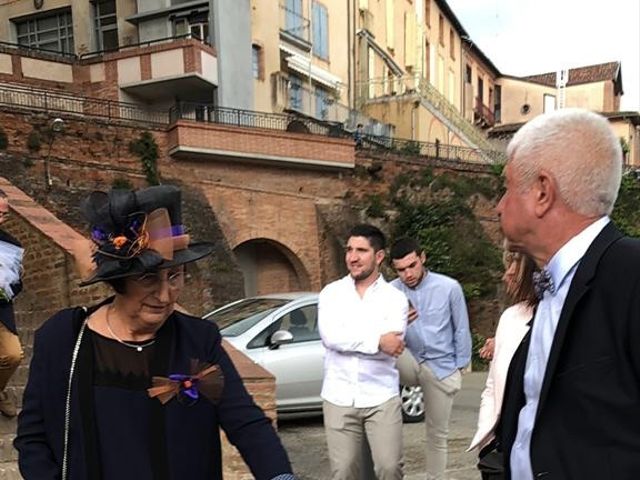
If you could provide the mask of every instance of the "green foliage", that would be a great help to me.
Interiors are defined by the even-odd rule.
[[[380,195],[374,194],[365,196],[365,199],[368,205],[366,208],[366,213],[369,217],[376,218],[383,218],[385,215],[385,208],[384,204]]]
[[[4,130],[0,127],[0,150],[5,150],[8,146],[8,137]]]
[[[628,141],[623,137],[619,137],[621,148],[623,155],[627,155],[630,151],[630,147]]]
[[[623,175],[618,197],[612,213],[612,218],[615,224],[627,235],[635,237],[640,237],[640,210],[638,207],[640,204],[640,182],[637,177],[635,172],[630,172]]]
[[[41,138],[40,133],[36,130],[32,130],[29,134],[27,138],[27,146],[30,151],[35,152],[39,151],[41,147]]]
[[[149,185],[156,185],[160,184],[160,179],[157,165],[157,161],[159,156],[158,151],[158,146],[153,136],[150,132],[146,131],[141,134],[139,139],[131,142],[129,148],[131,153],[135,154],[140,158],[143,170]]]
[[[410,236],[416,238],[425,249],[428,257],[428,266],[435,271],[449,275],[456,279],[462,284],[467,300],[475,298],[487,298],[495,293],[495,286],[501,273],[501,252],[489,239],[471,210],[464,201],[455,197],[416,204],[405,201],[398,204],[399,215],[393,228],[392,237]]]
[[[111,186],[114,189],[123,189],[132,190],[133,188],[133,184],[127,179],[122,177],[118,177],[114,179],[113,180]]]
[[[496,198],[497,184],[496,180],[485,176],[472,177],[457,175],[450,173],[445,173],[434,179],[432,187],[433,191],[438,191],[443,189],[447,189],[453,193],[456,197],[463,199],[468,198],[475,194],[480,194],[489,199]]]
[[[410,155],[421,155],[421,146],[419,142],[415,141],[408,141],[403,143],[399,150],[401,154]]]
[[[489,166],[491,173],[498,177],[502,177],[504,171],[505,165],[505,163],[494,163]]]
[[[480,348],[484,345],[486,338],[482,335],[476,332],[472,332],[472,371],[483,371],[488,369],[489,362],[486,360],[481,358],[478,352]]]

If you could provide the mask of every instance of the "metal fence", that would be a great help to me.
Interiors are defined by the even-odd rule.
[[[145,108],[135,104],[114,101],[88,97],[78,96],[46,90],[5,84],[0,84],[0,105],[5,105],[26,108],[31,110],[58,113],[64,113],[109,119],[141,122],[151,124],[169,124],[169,112],[164,110]]]
[[[412,140],[362,134],[359,138],[357,132],[354,136],[357,149],[379,152],[390,152],[403,155],[412,156],[423,156],[445,160],[475,163],[504,163],[506,160],[506,154],[500,151],[477,149],[439,143],[423,142]]]
[[[259,128],[300,133],[307,133],[333,137],[344,137],[349,135],[344,130],[341,123],[320,121],[297,113],[283,114],[278,114],[220,107],[210,104],[206,104],[186,102],[178,102],[170,111],[171,122],[181,119],[251,128]]]

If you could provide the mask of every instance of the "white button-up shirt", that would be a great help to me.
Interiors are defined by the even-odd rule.
[[[566,296],[580,261],[591,244],[609,221],[609,217],[603,217],[590,225],[566,243],[552,258],[546,267],[556,287],[555,293],[545,292],[538,306],[533,324],[524,377],[524,390],[526,402],[519,415],[517,434],[510,455],[511,478],[521,480],[533,480],[533,474],[530,455],[531,440],[543,382],[550,351]]]
[[[328,285],[322,290],[319,297],[318,316],[319,331],[326,350],[324,364],[324,378],[321,395],[323,399],[335,405],[359,408],[367,408],[379,405],[399,394],[399,376],[394,357],[379,351],[380,336],[386,333],[396,331],[404,333],[406,328],[408,311],[408,301],[404,294],[387,283],[381,274],[373,284],[369,286],[362,297],[358,294],[353,278],[349,275]]]

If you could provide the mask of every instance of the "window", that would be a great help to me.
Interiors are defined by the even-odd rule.
[[[317,322],[317,305],[310,305],[292,311],[284,315],[275,321],[250,341],[247,346],[248,349],[265,347],[269,346],[269,341],[272,334],[279,330],[287,330],[293,335],[293,339],[292,343],[297,343],[320,340]]]
[[[303,98],[302,78],[296,76],[290,75],[289,78],[289,108],[295,110],[302,110]]]
[[[450,57],[455,60],[455,37],[453,28],[449,27],[449,41]]]
[[[431,23],[430,24],[431,12],[431,0],[425,0],[425,22],[428,27],[430,27]]]
[[[424,72],[424,76],[430,83],[430,74],[431,68],[430,63],[431,59],[430,44],[428,40],[426,40],[425,43],[425,55]]]
[[[115,0],[98,0],[93,3],[95,24],[96,44],[97,51],[113,50],[118,48],[118,34],[117,25],[116,4]]]
[[[482,104],[484,100],[484,90],[483,81],[482,77],[478,76],[478,92],[477,97],[479,102]]]
[[[465,83],[471,84],[472,82],[472,71],[471,66],[467,64],[466,67]]]
[[[500,84],[495,86],[494,109],[494,116],[495,122],[501,122],[501,88]]]
[[[302,13],[302,0],[287,0],[285,8],[286,15],[285,22],[285,27],[287,32],[292,35],[305,39],[305,32],[304,17]]]
[[[439,18],[439,41],[442,46],[444,46],[444,19],[442,15],[440,13]]]
[[[15,21],[18,44],[41,49],[64,53],[74,53],[74,43],[71,9],[64,10],[33,17],[23,20]]]
[[[544,94],[543,97],[543,113],[553,112],[556,108],[556,99],[555,95],[548,94]]]
[[[315,1],[314,0],[312,10],[313,48],[313,53],[319,57],[324,59],[328,59],[328,15],[327,8],[323,5]]]
[[[252,66],[253,78],[255,79],[264,80],[262,61],[263,63],[263,56],[262,48],[256,44],[252,44]]]
[[[199,12],[194,14],[180,15],[173,18],[173,28],[174,36],[177,37],[191,36],[202,41],[210,44],[208,16],[208,12]]]
[[[329,111],[329,107],[331,103],[331,98],[329,92],[322,88],[316,87],[315,92],[315,114],[316,118],[324,120],[328,118]]]

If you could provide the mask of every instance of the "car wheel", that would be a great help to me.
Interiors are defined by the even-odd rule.
[[[403,421],[406,423],[414,423],[424,421],[424,399],[422,390],[420,386],[400,386],[400,394],[402,409]]]

